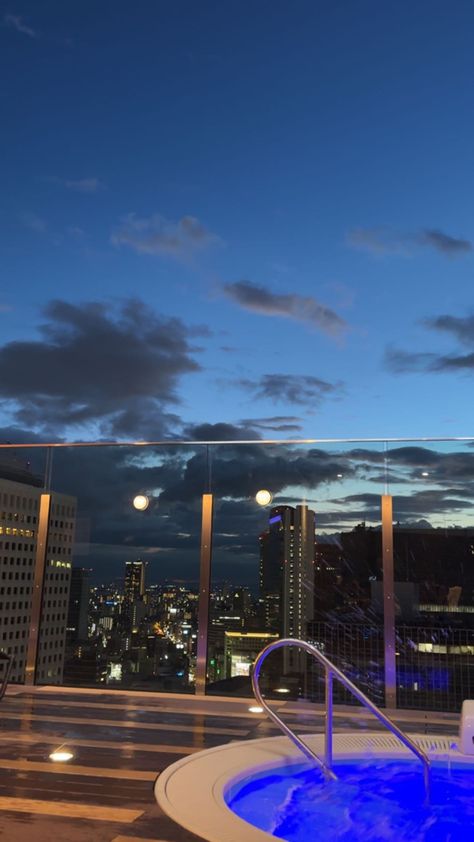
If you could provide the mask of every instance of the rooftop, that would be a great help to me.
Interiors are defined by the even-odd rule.
[[[1,703],[2,725],[0,736],[0,837],[17,842],[76,842],[91,838],[101,842],[196,842],[197,837],[179,827],[164,815],[154,801],[152,785],[162,770],[183,756],[231,741],[278,735],[280,731],[264,715],[249,712],[250,699],[188,696],[124,691],[81,690],[58,687],[11,687]],[[393,718],[407,731],[437,733],[455,737],[457,730],[458,715],[420,711],[397,711]],[[288,724],[302,734],[323,731],[322,706],[288,701],[275,703]],[[335,730],[379,729],[379,723],[359,708],[338,707],[335,711]],[[51,762],[50,754],[60,748],[71,751],[73,758],[67,762]]]

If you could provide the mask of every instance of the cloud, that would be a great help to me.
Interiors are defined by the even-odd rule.
[[[415,233],[403,233],[387,227],[374,227],[372,228],[356,228],[349,232],[347,239],[348,244],[353,247],[367,252],[374,255],[392,255],[411,256],[417,248],[430,248],[449,257],[455,257],[471,251],[473,247],[471,240],[455,237],[437,229],[424,229]]]
[[[466,353],[455,350],[447,354],[442,354],[431,352],[412,352],[391,347],[387,348],[384,359],[388,369],[396,373],[427,371],[437,373],[453,371],[474,371],[474,316],[458,317],[444,314],[437,317],[424,320],[423,324],[430,329],[446,333],[463,345],[473,349]]]
[[[390,346],[386,349],[384,358],[385,366],[391,371],[395,373],[401,373],[431,370],[436,360],[436,354],[425,352],[410,352]]]
[[[20,218],[24,226],[37,233],[45,233],[48,229],[48,225],[46,221],[41,217],[35,214],[36,213],[28,212],[21,214]]]
[[[62,431],[64,427],[79,430],[94,422],[105,435],[128,434],[142,439],[151,432],[151,438],[161,435],[178,419],[167,413],[166,406],[178,403],[177,387],[180,376],[200,369],[194,357],[196,349],[192,343],[197,331],[184,325],[180,319],[159,317],[139,300],[128,300],[115,309],[103,303],[94,302],[77,305],[58,300],[51,302],[45,310],[46,321],[40,328],[41,339],[10,342],[0,347],[0,397],[14,406],[14,416],[17,422],[34,428]]]
[[[461,523],[463,512],[472,517],[474,498],[474,452],[448,452],[420,446],[393,446],[386,452],[378,446],[335,451],[309,446],[266,446],[257,441],[241,446],[224,443],[226,438],[245,438],[246,428],[218,422],[187,429],[202,440],[222,440],[222,444],[210,449],[211,487],[215,496],[214,559],[216,577],[223,575],[235,582],[258,574],[258,536],[266,527],[266,516],[252,499],[259,488],[271,488],[275,502],[293,505],[304,498],[316,512],[317,530],[349,528],[362,521],[380,524],[380,494],[384,484],[367,486],[367,465],[379,471],[386,458],[413,481],[413,492],[394,496],[394,518],[405,523],[415,516],[435,519],[441,526],[451,512]],[[90,546],[81,548],[90,556],[86,566],[94,567],[101,580],[123,574],[123,561],[141,556],[150,559],[147,575],[150,581],[174,578],[198,579],[201,494],[208,490],[208,449],[198,444],[181,448],[170,444],[159,448],[68,448],[55,451],[53,463],[53,489],[77,496],[80,519],[88,522]],[[37,442],[41,439],[35,431],[10,427],[0,430],[0,441]],[[44,469],[44,451],[17,451],[16,456],[24,463],[31,458],[34,471],[41,475]],[[131,504],[134,494],[145,491],[153,500],[147,513],[135,513]],[[429,470],[429,479],[420,479],[421,468]],[[340,489],[341,496],[334,497],[335,489]]]
[[[282,317],[305,323],[321,330],[329,335],[340,335],[347,327],[347,323],[339,315],[329,308],[319,303],[315,298],[303,296],[294,293],[284,294],[274,293],[264,287],[244,280],[224,285],[223,292],[230,300],[246,310],[270,317]]]
[[[425,320],[425,324],[429,327],[433,329],[451,334],[462,343],[474,346],[474,314],[467,317],[458,317],[447,315],[441,315],[437,317]]]
[[[408,255],[413,245],[413,241],[412,237],[407,238],[402,235],[387,228],[381,227],[376,227],[372,228],[354,228],[348,234],[346,240],[349,245],[357,249],[362,250],[374,255]]]
[[[89,194],[97,192],[103,185],[97,178],[90,177],[77,180],[63,180],[61,183],[67,188],[77,192]]]
[[[201,424],[188,425],[185,430],[185,434],[192,440],[201,441],[222,441],[256,439],[260,436],[250,427],[239,425],[239,426],[223,422],[211,423],[206,422]]]
[[[455,256],[472,250],[472,242],[468,240],[460,238],[456,238],[439,230],[433,229],[425,229],[419,236],[419,241],[421,245],[425,245],[433,248],[436,250],[449,256]]]
[[[256,429],[265,431],[270,430],[270,431],[294,433],[302,430],[301,419],[297,416],[292,416],[285,415],[281,416],[275,416],[250,419],[242,419],[239,423],[247,427],[252,427]]]
[[[241,386],[254,393],[255,397],[259,399],[269,399],[275,402],[284,402],[311,406],[318,405],[324,398],[339,395],[342,389],[342,383],[333,384],[311,375],[297,375],[265,374],[258,380],[239,380]]]
[[[194,216],[184,216],[177,222],[171,222],[157,214],[147,218],[139,218],[134,214],[129,214],[125,219],[121,227],[114,231],[111,237],[111,242],[118,246],[124,245],[130,247],[139,254],[166,255],[181,259],[189,257],[196,252],[204,249],[221,241],[216,235],[209,231]]]
[[[56,176],[48,176],[42,180],[48,183],[58,185],[69,190],[85,194],[93,194],[98,192],[103,189],[105,185],[96,177],[87,177],[80,179],[70,179],[60,178]]]
[[[4,19],[5,26],[15,29],[15,30],[32,38],[39,38],[39,33],[28,25],[24,23],[23,18],[19,16],[11,14],[5,14]]]

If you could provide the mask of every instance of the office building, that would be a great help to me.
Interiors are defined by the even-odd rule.
[[[278,634],[274,633],[256,632],[237,632],[225,631],[225,671],[224,678],[229,678],[237,676],[248,676],[250,673],[250,669],[260,651],[267,645],[278,638]]]
[[[75,498],[53,492],[44,495],[38,480],[26,471],[17,473],[18,479],[14,480],[15,473],[9,468],[7,478],[2,477],[0,467],[0,650],[13,657],[11,682],[24,682],[27,675],[38,683],[61,683],[63,678],[65,644],[76,511]],[[38,532],[43,524],[45,530],[40,542]],[[44,523],[40,525],[40,507]]]
[[[276,631],[283,637],[302,639],[308,639],[308,625],[314,618],[314,569],[315,547],[315,513],[305,505],[298,505],[294,508],[289,506],[280,506],[272,508],[269,519],[269,529],[260,539],[260,600],[263,605],[265,617],[265,625],[268,630]],[[284,650],[284,665],[285,671],[296,669],[301,659],[295,657],[293,650]]]
[[[88,639],[88,619],[89,597],[90,592],[89,587],[89,578],[90,570],[78,567],[73,567],[71,571],[71,579],[67,631],[67,638],[69,642],[84,641]]]
[[[122,610],[122,623],[125,630],[130,631],[137,628],[140,622],[144,618],[145,612],[145,573],[146,563],[139,559],[135,561],[127,561],[125,565],[124,596]]]

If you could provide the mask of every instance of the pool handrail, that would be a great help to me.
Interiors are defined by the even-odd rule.
[[[390,731],[423,763],[425,794],[426,803],[429,803],[431,785],[430,760],[426,753],[379,708],[334,664],[313,645],[306,641],[290,638],[282,638],[267,645],[258,655],[254,663],[251,676],[253,692],[257,701],[278,726],[309,759],[315,761],[327,779],[333,780],[337,779],[332,767],[333,719],[333,705],[332,682],[334,676]],[[271,652],[287,646],[298,647],[314,657],[325,668],[325,755],[323,760],[304,743],[282,720],[268,704],[261,693],[259,685],[259,677],[262,664]]]

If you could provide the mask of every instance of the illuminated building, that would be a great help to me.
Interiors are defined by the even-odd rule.
[[[35,641],[35,619],[31,614],[37,569],[38,529],[40,499],[43,491],[32,475],[24,472],[19,480],[0,478],[0,650],[13,656],[11,682],[24,682],[29,641]],[[74,498],[53,492],[48,492],[51,496],[46,542],[44,576],[39,578],[38,583],[42,590],[41,607],[38,625],[38,644],[29,651],[36,652],[36,660],[32,659],[32,669],[36,668],[35,683],[57,684],[63,681],[64,656],[71,573],[72,550],[75,526],[76,502]]]
[[[308,640],[308,623],[312,621],[314,616],[314,568],[315,546],[315,513],[305,505],[298,505],[294,508],[289,506],[278,506],[271,509],[270,514],[268,531],[260,537],[260,599],[264,607],[265,625],[269,630],[278,631],[281,636]],[[293,669],[297,663],[292,650],[285,649],[284,654],[284,665],[285,671]]]
[[[225,678],[229,678],[237,676],[247,676],[250,672],[250,668],[260,651],[273,640],[278,639],[278,634],[261,632],[237,632],[225,631]]]
[[[145,612],[145,605],[144,601],[145,593],[145,571],[146,563],[139,559],[135,561],[126,561],[125,568],[124,597],[122,610],[123,626],[129,630],[138,626],[139,622],[143,619]]]

